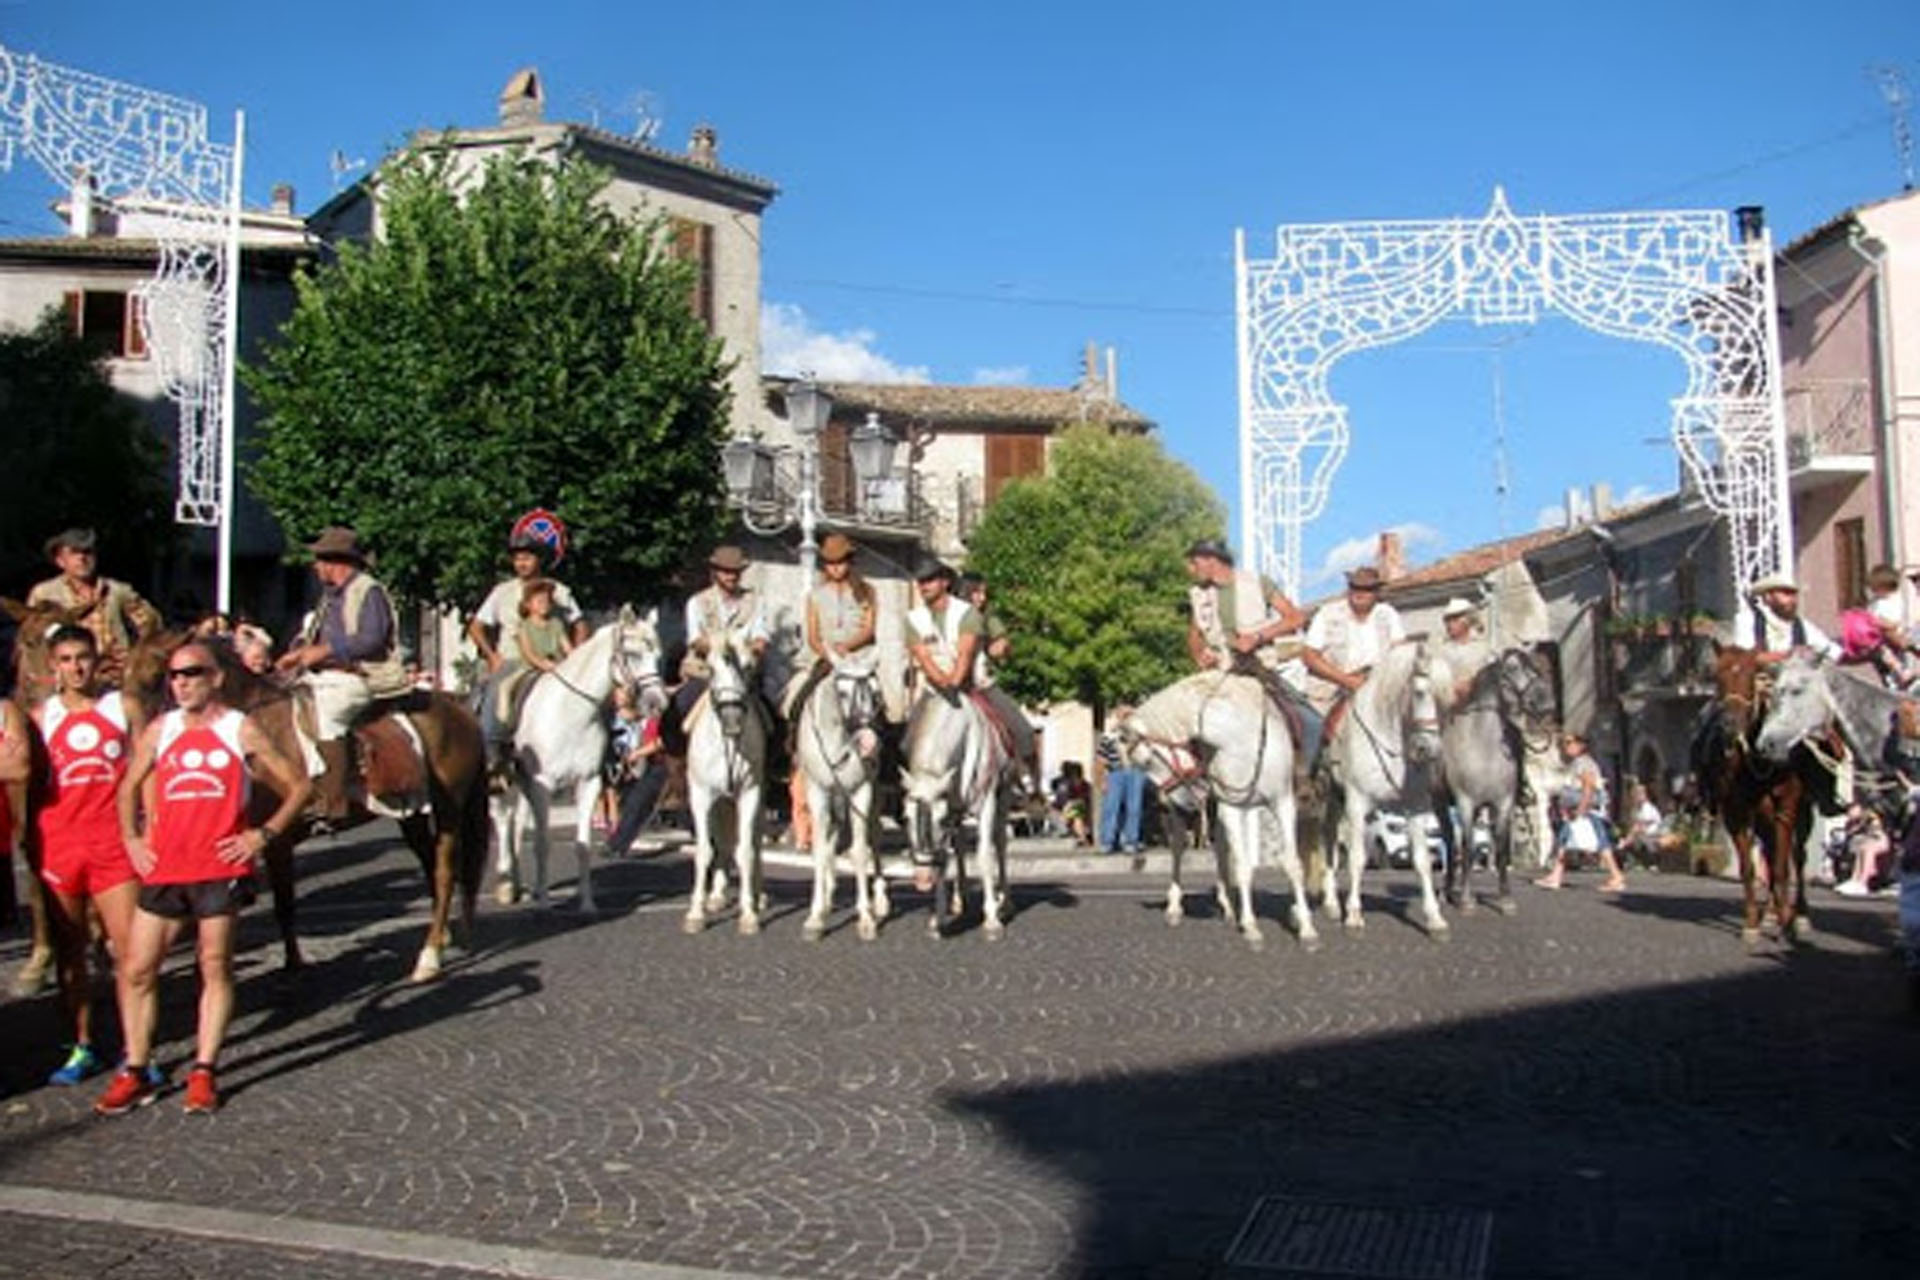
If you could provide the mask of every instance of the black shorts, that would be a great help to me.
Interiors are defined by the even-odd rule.
[[[138,898],[138,907],[151,914],[171,920],[199,919],[224,915],[236,915],[253,901],[256,895],[253,877],[245,876],[227,880],[142,885]]]

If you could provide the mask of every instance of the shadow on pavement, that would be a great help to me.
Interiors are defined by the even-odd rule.
[[[1732,979],[1640,990],[1437,1027],[1389,1031],[1168,1071],[947,1095],[945,1101],[1079,1188],[1086,1214],[1069,1273],[1097,1277],[1255,1275],[1227,1270],[1222,1261],[1257,1199],[1269,1195],[1345,1205],[1478,1210],[1493,1214],[1491,1277],[1910,1276],[1920,1252],[1920,1091],[1912,1088],[1920,1033],[1905,1017],[1898,964],[1889,956],[1809,951]]]

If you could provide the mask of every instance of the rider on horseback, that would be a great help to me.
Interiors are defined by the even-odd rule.
[[[160,632],[163,624],[158,611],[127,584],[97,573],[96,536],[92,529],[70,528],[47,540],[45,553],[61,571],[59,575],[36,584],[27,595],[27,607],[51,606],[66,612],[68,621],[94,634],[99,654],[98,680],[104,690],[118,687],[128,652],[140,638]],[[27,690],[29,698],[36,701],[52,691],[51,686]]]
[[[314,558],[313,569],[324,590],[300,641],[275,664],[282,673],[301,674],[313,697],[316,744],[324,766],[315,786],[315,813],[322,826],[339,826],[349,815],[348,785],[353,769],[351,732],[362,711],[377,698],[395,696],[411,686],[398,652],[394,609],[385,587],[366,571],[370,559],[352,528],[330,526],[307,548]]]
[[[1207,539],[1192,543],[1185,556],[1190,577],[1188,647],[1196,666],[1248,675],[1259,681],[1290,727],[1301,756],[1310,760],[1318,749],[1322,719],[1307,701],[1303,690],[1304,674],[1299,657],[1282,649],[1278,641],[1301,630],[1307,616],[1269,580],[1249,570],[1236,570],[1231,551],[1219,541]]]
[[[709,556],[710,585],[689,597],[684,611],[688,652],[681,669],[686,678],[672,698],[662,718],[662,742],[670,756],[684,757],[687,747],[686,718],[708,687],[709,656],[733,632],[743,636],[756,662],[764,657],[770,637],[760,595],[744,584],[743,576],[749,561],[739,546],[721,545]],[[752,699],[770,730],[772,721],[760,699]]]
[[[1842,649],[1815,624],[1799,614],[1799,589],[1790,576],[1777,572],[1760,577],[1749,589],[1752,597],[1750,609],[1736,611],[1733,621],[1732,644],[1736,647],[1755,651],[1759,662],[1769,664],[1781,662],[1795,649],[1810,648],[1832,661],[1842,657]]]
[[[526,584],[540,579],[551,584],[553,613],[569,627],[572,644],[579,645],[588,637],[586,623],[567,585],[542,575],[548,545],[528,532],[514,534],[508,542],[512,576],[494,586],[466,628],[487,668],[480,704],[482,724],[492,755],[502,756],[511,737],[510,708],[499,705],[513,696],[513,675],[525,669],[517,641],[524,614],[521,607]]]
[[[970,572],[956,580],[954,591],[958,598],[970,605],[980,620],[982,630],[973,665],[973,686],[990,706],[997,717],[1011,729],[1017,745],[1017,760],[1028,795],[1039,791],[1040,772],[1035,754],[1036,742],[1030,723],[1016,702],[997,685],[996,670],[1012,652],[1011,633],[1003,617],[989,608],[989,585],[983,576]]]
[[[1316,612],[1307,630],[1304,660],[1310,672],[1336,686],[1336,695],[1327,713],[1323,742],[1332,740],[1343,718],[1351,695],[1363,685],[1371,669],[1392,646],[1405,638],[1405,627],[1396,609],[1380,599],[1384,579],[1375,567],[1367,565],[1348,571],[1346,597],[1327,603]]]
[[[1435,648],[1435,660],[1445,668],[1449,685],[1439,691],[1442,708],[1450,711],[1464,702],[1478,673],[1494,659],[1491,646],[1477,631],[1478,611],[1474,604],[1460,596],[1447,600],[1441,616],[1444,636]]]

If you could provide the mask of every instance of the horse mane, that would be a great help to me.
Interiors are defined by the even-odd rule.
[[[1421,653],[1422,641],[1409,637],[1390,646],[1372,670],[1361,690],[1361,695],[1373,689],[1370,700],[1376,710],[1384,710],[1396,716],[1403,714],[1411,695],[1413,671]]]

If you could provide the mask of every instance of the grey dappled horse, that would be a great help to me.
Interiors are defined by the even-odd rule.
[[[1004,935],[1011,780],[1018,765],[1007,742],[974,697],[961,692],[948,697],[932,690],[924,692],[910,717],[905,752],[905,802],[916,865],[934,864],[938,871],[929,931],[939,937],[945,934],[947,921],[963,913],[966,863],[962,851],[962,825],[970,815],[976,824],[975,853],[983,888],[983,931],[988,939],[997,940]]]
[[[1490,811],[1498,885],[1495,906],[1508,915],[1514,910],[1510,879],[1516,821],[1520,816],[1518,797],[1525,750],[1550,748],[1557,708],[1552,685],[1539,655],[1522,648],[1508,648],[1474,675],[1464,699],[1443,716],[1441,735],[1442,792],[1435,810],[1443,823],[1450,821],[1449,806],[1459,815],[1458,831],[1470,832],[1481,809]],[[1447,899],[1466,913],[1476,908],[1470,881],[1473,859],[1469,849],[1455,848],[1446,868]],[[1451,672],[1435,672],[1441,687],[1451,687],[1455,678]]]
[[[875,779],[880,747],[876,724],[880,697],[873,663],[835,655],[830,673],[815,685],[795,714],[795,765],[803,771],[813,826],[814,887],[811,908],[802,929],[806,939],[823,937],[832,905],[836,851],[844,829],[855,881],[858,937],[866,941],[877,937],[878,925],[891,913],[885,877],[880,874],[874,846],[875,814]]]
[[[1225,918],[1236,924],[1250,947],[1262,947],[1265,940],[1253,910],[1252,882],[1259,855],[1263,819],[1270,816],[1278,833],[1278,856],[1293,892],[1292,922],[1304,947],[1315,949],[1320,943],[1306,899],[1303,872],[1297,848],[1292,739],[1288,727],[1256,679],[1220,672],[1203,672],[1184,679],[1150,697],[1120,723],[1118,730],[1126,756],[1144,770],[1164,795],[1200,780],[1214,799],[1230,865],[1234,896],[1227,892],[1228,865],[1223,860],[1217,895]],[[1168,890],[1167,920],[1176,924],[1183,915],[1178,874]]]
[[[1363,927],[1361,883],[1365,860],[1364,823],[1369,812],[1380,807],[1414,813],[1432,807],[1441,737],[1429,655],[1422,638],[1407,638],[1388,649],[1351,698],[1345,715],[1325,749],[1332,757],[1336,781],[1325,814],[1328,857],[1325,908],[1329,918],[1355,930]],[[1413,863],[1420,882],[1422,923],[1431,937],[1444,937],[1449,929],[1434,892],[1431,859],[1422,822],[1409,822],[1408,831]],[[1344,914],[1339,895],[1339,873],[1344,865],[1348,884]]]

